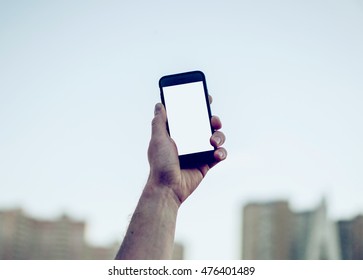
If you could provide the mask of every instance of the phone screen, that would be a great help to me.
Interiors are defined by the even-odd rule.
[[[177,145],[179,155],[184,155],[213,150],[211,143],[210,145],[211,128],[203,81],[199,81],[163,87],[164,98],[167,114],[169,130],[170,135]]]

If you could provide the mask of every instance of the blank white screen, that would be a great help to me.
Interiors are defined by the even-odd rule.
[[[163,88],[164,97],[167,113],[170,135],[177,145],[179,155],[208,151],[213,149],[210,143],[211,132],[210,123],[208,112],[205,99],[205,95],[202,81],[166,87]]]

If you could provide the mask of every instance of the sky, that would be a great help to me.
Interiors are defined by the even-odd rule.
[[[7,1],[0,0],[0,209],[22,208],[30,215],[45,219],[52,219],[66,213],[75,219],[87,221],[87,239],[94,244],[103,245],[121,241],[148,175],[147,149],[150,137],[154,105],[160,100],[158,80],[163,75],[201,69],[206,75],[209,92],[213,96],[212,113],[222,120],[228,158],[212,169],[197,190],[179,209],[175,240],[184,244],[186,259],[240,259],[242,210],[245,203],[287,199],[294,211],[313,210],[325,196],[330,219],[350,219],[363,212],[363,0],[227,1]]]

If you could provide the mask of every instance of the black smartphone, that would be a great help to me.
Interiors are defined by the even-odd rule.
[[[188,72],[164,76],[159,81],[161,100],[166,109],[167,117],[167,128],[170,136],[176,144],[178,151],[179,160],[181,168],[192,168],[207,163],[212,163],[214,160],[214,152],[215,148],[210,144],[210,138],[214,130],[211,124],[211,112],[208,93],[205,76],[201,71]]]

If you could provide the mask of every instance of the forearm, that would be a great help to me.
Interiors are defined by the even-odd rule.
[[[144,189],[132,218],[123,242],[115,259],[171,259],[173,250],[177,214],[179,205],[175,199],[175,195],[171,189],[166,187],[159,187],[148,183]]]

